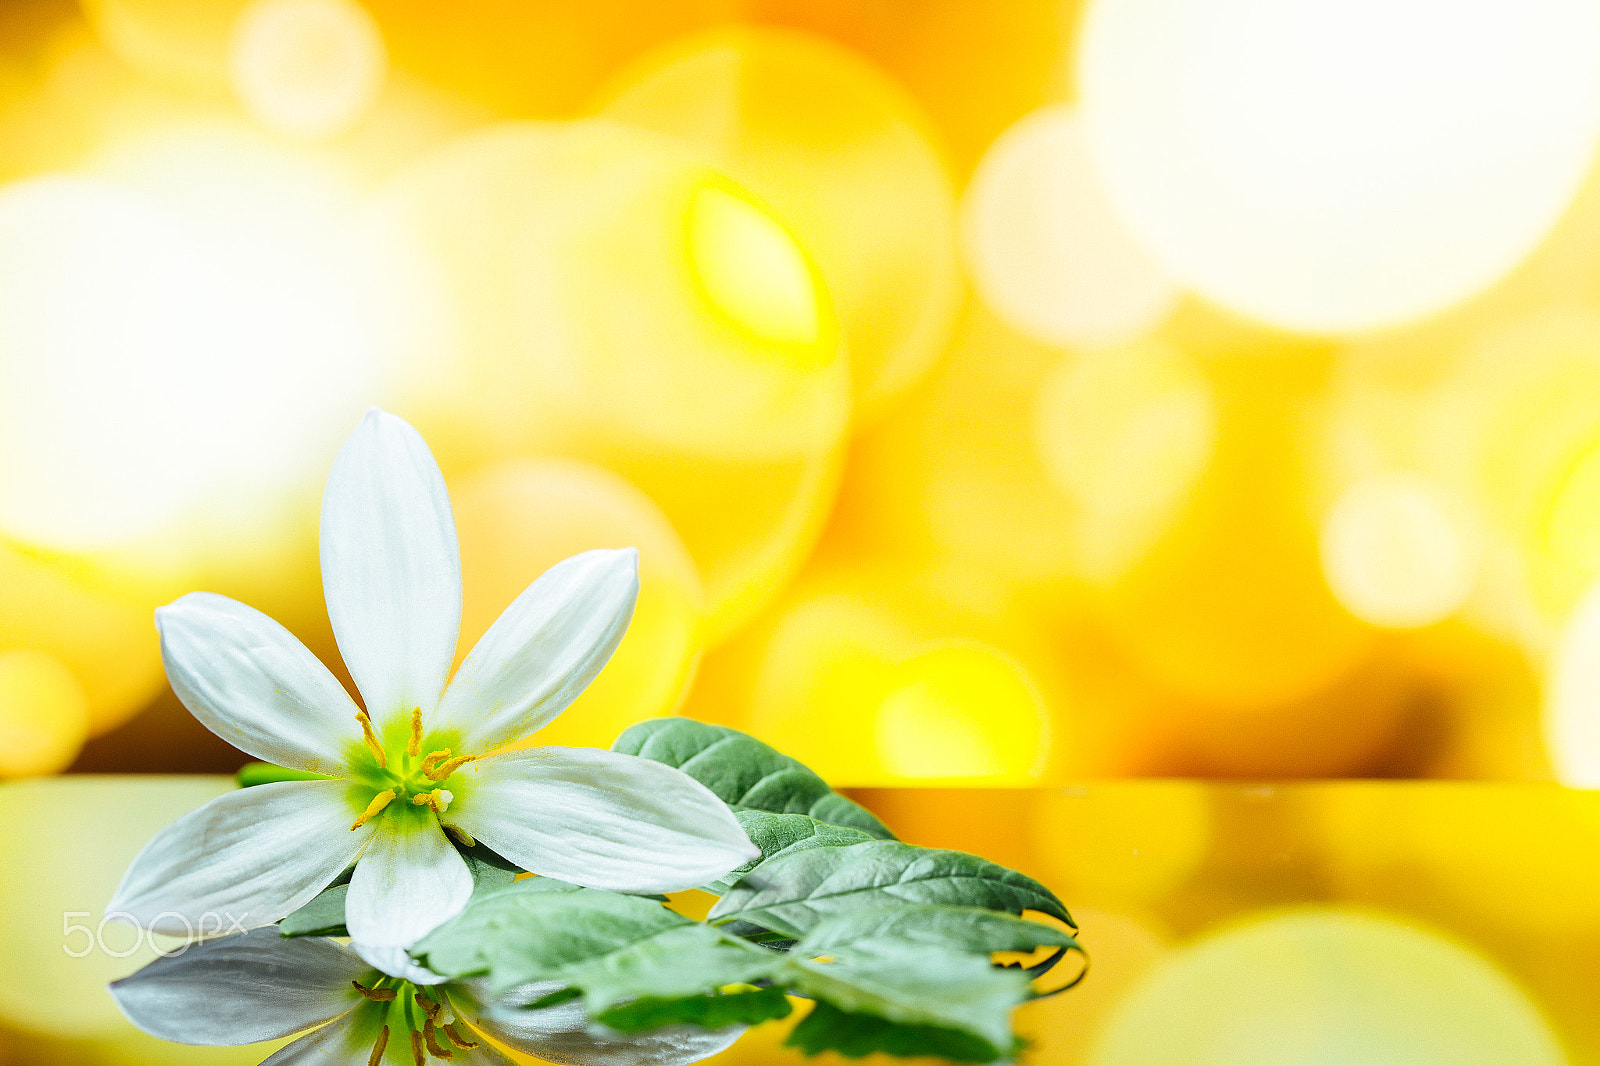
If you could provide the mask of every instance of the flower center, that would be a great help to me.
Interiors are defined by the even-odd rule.
[[[417,708],[412,711],[410,732],[404,748],[393,751],[385,749],[366,711],[360,711],[355,716],[362,729],[364,742],[372,755],[382,779],[390,786],[375,793],[365,811],[356,818],[350,829],[357,830],[398,799],[403,803],[431,808],[436,815],[444,814],[455,797],[453,793],[441,785],[456,771],[479,757],[474,755],[453,755],[451,749],[445,748],[423,754],[423,731],[421,709]]]
[[[406,1033],[414,1066],[424,1066],[428,1057],[446,1061],[453,1059],[456,1050],[469,1051],[480,1045],[463,1034],[448,998],[439,986],[430,986],[425,989],[402,979],[383,976],[370,987],[351,981],[356,990],[370,1002],[385,1005],[383,1023],[376,1037],[367,1066],[377,1066],[382,1060],[392,1033]]]

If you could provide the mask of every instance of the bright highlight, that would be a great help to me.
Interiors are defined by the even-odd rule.
[[[850,356],[858,420],[871,419],[926,372],[947,339],[959,305],[960,285],[951,182],[920,107],[905,89],[866,59],[830,40],[776,27],[741,26],[716,29],[670,42],[621,74],[598,111],[607,118],[680,138],[709,163],[755,193],[795,235],[823,278]]]
[[[1431,481],[1416,475],[1392,474],[1372,477],[1356,483],[1339,498],[1321,527],[1320,544],[1323,572],[1337,600],[1356,617],[1375,626],[1396,629],[1420,628],[1442,620],[1457,611],[1471,592],[1477,575],[1477,556],[1472,532],[1465,528],[1460,512]]]
[[[938,612],[918,613],[886,593],[875,598],[860,591],[835,592],[826,581],[783,603],[770,626],[758,628],[756,638],[729,647],[749,659],[748,729],[849,788],[935,783],[973,787],[1014,787],[1036,783],[1044,776],[1053,746],[1052,727],[1038,669],[1009,643],[966,639],[957,625],[937,623]],[[874,574],[877,588],[904,590],[891,576]],[[838,744],[839,736],[860,736],[865,743]]]
[[[1446,0],[1369,0],[1332,4],[1311,0],[1095,0],[1086,16],[1079,54],[1079,81],[1091,152],[1110,194],[1133,231],[1175,278],[1227,307],[1292,330],[1343,333],[1403,322],[1449,306],[1495,282],[1535,246],[1572,199],[1589,165],[1600,130],[1600,10],[1587,0],[1486,0],[1466,8]]]
[[[1059,104],[1032,112],[1001,135],[982,159],[962,202],[963,246],[975,285],[987,304],[1011,327],[1042,342],[1060,345],[1099,346],[1133,340],[1155,327],[1174,308],[1179,292],[1129,234],[1104,194],[1090,162],[1076,110]]]
[[[0,778],[55,773],[64,770],[73,760],[86,737],[88,722],[88,700],[81,685],[61,662],[46,654],[28,649],[0,653]]]
[[[147,534],[189,505],[208,478],[214,420],[222,417],[221,403],[207,391],[207,365],[219,339],[210,334],[202,310],[222,302],[214,280],[203,268],[198,247],[153,204],[123,189],[86,178],[40,178],[0,190],[0,529],[22,540],[67,549],[99,547]]]
[[[1588,583],[1600,577],[1600,442],[1582,452],[1561,478],[1542,525],[1542,537],[1550,590],[1560,607],[1565,608],[1581,595]]]
[[[795,240],[771,216],[742,197],[711,185],[698,190],[689,209],[689,256],[710,303],[763,341],[802,346],[814,345],[820,332],[817,285]],[[808,355],[806,347],[800,347],[798,355]]]
[[[1319,1066],[1506,1066],[1560,1066],[1567,1060],[1533,1003],[1501,972],[1467,947],[1409,924],[1330,907],[1262,918],[1213,935],[1170,955],[1137,984],[1118,1009],[1088,1059],[1095,1066],[1279,1066],[1286,1063],[1315,1063]]]
[[[235,92],[253,116],[269,128],[294,136],[313,138],[337,134],[358,121],[376,99],[387,74],[387,56],[380,32],[370,13],[352,0],[254,0],[240,15],[233,32],[230,60],[230,79]]]
[[[1561,783],[1577,788],[1600,788],[1600,585],[1593,587],[1569,621],[1553,656],[1546,696],[1545,731],[1547,744]]]
[[[1048,715],[1042,696],[1024,669],[996,651],[976,644],[958,644],[925,652],[893,670],[895,676],[877,710],[876,737],[882,763],[890,774],[910,782],[958,781],[968,784],[989,780],[1005,782],[1038,777],[1048,745]]]

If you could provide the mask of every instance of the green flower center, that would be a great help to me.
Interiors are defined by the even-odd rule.
[[[410,1058],[416,1066],[423,1066],[428,1058],[450,1061],[456,1052],[476,1049],[480,1044],[466,1035],[462,1024],[442,986],[419,986],[399,978],[381,976],[369,987],[357,981],[352,982],[356,990],[370,1002],[361,1008],[368,1017],[363,1021],[376,1033],[367,1066],[379,1066],[392,1039],[404,1039],[409,1045]]]
[[[370,801],[351,826],[352,830],[358,829],[398,800],[403,805],[430,808],[435,815],[444,815],[456,794],[445,785],[456,771],[479,757],[468,754],[455,755],[449,747],[429,748],[423,731],[421,709],[412,710],[409,734],[391,737],[392,741],[388,746],[381,740],[366,712],[358,712],[356,718],[362,729],[366,752],[361,754],[362,771],[358,776],[361,782],[374,790]]]

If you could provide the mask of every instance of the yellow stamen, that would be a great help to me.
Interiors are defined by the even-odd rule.
[[[368,1066],[379,1066],[388,1042],[390,1033],[389,1027],[385,1025],[381,1030],[369,1058]]]
[[[420,768],[422,773],[426,775],[432,771],[440,762],[449,757],[450,753],[450,749],[446,748],[438,751],[430,752],[423,760]]]
[[[424,1038],[428,1050],[434,1057],[448,1061],[453,1059],[453,1052],[442,1047],[438,1044],[435,1034],[435,1025],[431,1018],[425,1023],[424,1032]]]
[[[476,841],[469,833],[457,826],[445,826],[446,831],[454,836],[466,847],[471,848],[476,846]]]
[[[428,805],[438,814],[443,814],[447,810],[449,802],[453,799],[453,795],[444,789],[435,788],[429,793],[416,793],[411,800],[414,805]]]
[[[352,980],[352,984],[361,995],[374,1002],[390,1002],[396,999],[397,993],[395,989],[382,989],[368,988],[362,985],[357,981]]]
[[[466,764],[477,760],[478,756],[472,755],[464,755],[453,758],[424,774],[431,780],[440,781],[446,778]]]
[[[426,1066],[424,1046],[422,1034],[413,1030],[409,1033],[411,1048],[415,1066]]]
[[[392,789],[376,794],[362,815],[355,820],[351,827],[352,831],[359,828],[384,809],[390,802],[396,798],[396,792]]]
[[[463,1050],[472,1050],[478,1048],[479,1044],[462,1036],[453,1023],[447,1023],[441,1027],[455,1045]]]
[[[419,990],[416,995],[416,1003],[421,1008],[428,1019],[436,1022],[437,1017],[441,1008],[424,994]]]
[[[358,711],[355,717],[362,727],[364,741],[374,756],[379,768],[386,768],[386,756],[373,727],[370,717],[365,711]]]
[[[421,754],[422,728],[422,713],[419,706],[412,711],[411,724],[411,739],[406,752],[410,756],[415,757]]]

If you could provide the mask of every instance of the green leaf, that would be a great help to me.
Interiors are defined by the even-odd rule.
[[[565,966],[551,976],[581,990],[591,1016],[599,1017],[621,1004],[644,999],[677,1000],[708,995],[726,986],[748,984],[773,977],[789,965],[787,956],[747,944],[701,922],[666,930],[587,961]]]
[[[787,1017],[793,1008],[782,988],[751,988],[729,992],[720,992],[672,999],[644,998],[605,1011],[596,1019],[611,1028],[630,1033],[642,1032],[669,1025],[692,1024],[712,1031],[732,1025],[754,1025],[769,1020]]]
[[[845,846],[877,839],[861,829],[827,824],[804,814],[781,814],[747,809],[736,812],[736,816],[752,842],[761,850],[761,856],[739,867],[718,881],[705,887],[712,893],[723,894],[747,872],[760,864],[784,855],[826,846]]]
[[[958,1063],[988,1064],[1001,1057],[989,1041],[962,1031],[928,1025],[902,1025],[868,1014],[849,1014],[821,1001],[791,1032],[784,1045],[797,1048],[809,1056],[832,1050],[850,1058],[859,1058],[879,1052],[898,1057],[935,1057]]]
[[[828,824],[856,828],[875,838],[892,840],[895,836],[868,810],[833,791],[822,778],[802,764],[750,736],[731,729],[684,718],[659,718],[638,723],[626,730],[613,745],[614,751],[635,755],[675,767],[699,781],[736,810],[745,809],[806,815]]]
[[[1074,926],[1069,913],[1050,890],[1030,877],[978,857],[960,852],[920,848],[894,841],[874,841],[842,847],[819,847],[765,862],[744,876],[710,911],[709,920],[739,919],[772,931],[798,937],[837,914],[909,903],[926,903],[973,907],[1015,914],[1034,909]]]
[[[486,973],[490,989],[497,994],[528,982],[543,982],[565,989],[540,1002],[541,1007],[573,993],[581,994],[589,1016],[631,1031],[687,1020],[710,1027],[754,1023],[778,1015],[771,996],[744,998],[727,988],[767,980],[789,965],[786,956],[748,944],[704,923],[694,922],[652,902],[620,894],[583,889],[568,891],[530,889],[526,880],[471,902],[462,914],[422,940],[412,953],[424,965],[452,978]]]
[[[349,885],[345,883],[336,885],[321,892],[308,903],[279,922],[280,934],[285,937],[318,936],[347,936],[348,932],[345,926],[345,903]]]
[[[1078,941],[1066,932],[1042,923],[983,908],[934,904],[908,904],[839,914],[811,928],[795,948],[797,954],[821,955],[853,945],[874,944],[884,941],[941,948],[986,957],[995,952],[1030,952],[1042,947],[1077,949]]]
[[[315,781],[334,780],[331,776],[279,766],[263,762],[250,762],[243,765],[236,773],[236,780],[241,789],[264,784],[286,781]]]
[[[472,875],[475,895],[511,885],[522,871],[517,865],[499,855],[481,842],[476,842],[471,848],[457,848]]]
[[[996,968],[979,956],[919,946],[895,945],[880,941],[870,946],[854,945],[828,963],[794,959],[786,976],[790,989],[819,1001],[817,1009],[791,1035],[790,1041],[809,1053],[831,1049],[855,1056],[880,1049],[896,1055],[937,1055],[965,1062],[988,1062],[1002,1058],[1015,1042],[1010,1023],[1010,1012],[1028,997],[1029,977],[1021,971]]]
[[[695,923],[651,900],[597,890],[581,889],[542,877],[521,880],[472,900],[462,913],[421,940],[411,953],[426,966],[450,978],[487,973],[496,992],[530,981],[558,979],[566,966],[600,957],[670,928],[692,927]]]

